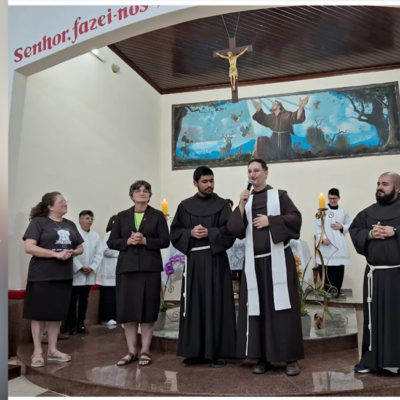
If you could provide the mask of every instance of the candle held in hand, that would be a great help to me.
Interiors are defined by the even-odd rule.
[[[161,208],[164,215],[168,215],[168,204],[165,198],[164,198],[161,204]]]
[[[319,205],[319,209],[325,209],[326,207],[325,201],[325,197],[323,193],[320,193],[319,198],[318,196]]]

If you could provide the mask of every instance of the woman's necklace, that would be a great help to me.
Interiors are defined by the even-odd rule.
[[[51,217],[47,217],[52,221],[53,221],[56,226],[57,226],[59,230],[63,230],[63,227],[61,225],[63,221],[63,218],[59,221],[58,222],[51,218]]]

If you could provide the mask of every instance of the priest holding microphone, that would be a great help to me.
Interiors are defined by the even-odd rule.
[[[300,372],[297,360],[303,357],[303,348],[300,313],[300,304],[297,285],[297,274],[294,258],[289,245],[289,239],[299,239],[302,216],[285,191],[274,189],[267,184],[268,168],[264,160],[255,158],[248,163],[248,173],[249,183],[247,189],[240,194],[240,202],[228,221],[228,229],[237,237],[246,239],[244,274],[241,282],[237,336],[237,356],[241,358],[254,358],[259,360],[253,369],[253,373],[262,374],[273,368],[271,362],[286,362],[286,375],[297,376]],[[251,183],[254,190],[250,193]]]

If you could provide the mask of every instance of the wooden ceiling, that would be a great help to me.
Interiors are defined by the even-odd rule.
[[[266,8],[221,15],[194,20],[154,31],[121,41],[108,46],[116,53],[159,92],[164,94],[229,86],[228,70],[229,66],[228,61],[218,58],[213,58],[213,51],[228,48],[228,35],[233,36],[238,22],[236,37],[236,46],[252,44],[254,52],[245,54],[238,60],[239,79],[240,85],[265,83],[334,75],[355,72],[400,68],[400,8],[367,6],[297,6],[291,7]]]

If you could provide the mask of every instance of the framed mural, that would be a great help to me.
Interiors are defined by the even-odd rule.
[[[172,106],[173,123],[172,146],[172,169],[183,169],[205,164],[213,166],[245,165],[250,158],[259,157],[270,163],[371,155],[400,153],[400,112],[399,87],[397,81],[389,83],[340,88],[243,99],[236,103],[225,101],[177,105]]]

